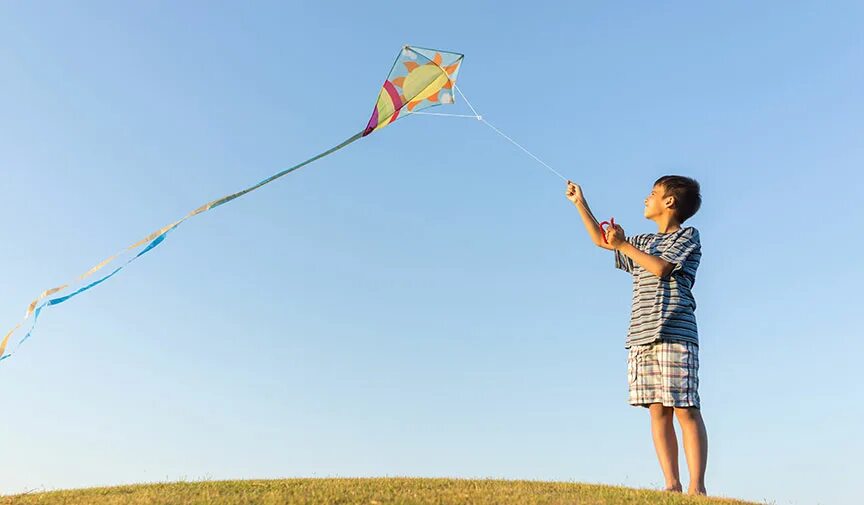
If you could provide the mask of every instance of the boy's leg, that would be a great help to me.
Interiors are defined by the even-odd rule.
[[[707,494],[704,481],[707,462],[707,432],[701,414],[700,409],[692,407],[686,408],[675,408],[675,413],[681,426],[684,449],[690,476],[690,482],[688,488],[688,494]]]
[[[651,403],[649,408],[654,445],[665,479],[665,490],[682,492],[679,474],[678,459],[678,445],[673,423],[673,407],[664,407],[661,403]]]

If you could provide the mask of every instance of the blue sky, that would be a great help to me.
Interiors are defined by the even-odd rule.
[[[76,8],[61,2],[4,2],[0,8],[0,155],[3,288],[0,292],[0,322],[10,329],[39,291],[72,279],[106,256],[211,199],[234,192],[336,144],[364,127],[395,54],[404,43],[464,52],[459,85],[481,114],[583,188],[598,217],[614,216],[629,234],[654,231],[642,215],[642,201],[657,176],[681,172],[702,182],[704,206],[690,223],[702,232],[703,258],[695,289],[701,344],[701,393],[709,440],[708,493],[781,504],[853,504],[862,470],[862,343],[854,314],[861,281],[864,102],[864,7],[860,2],[586,3],[444,3],[416,9],[405,3],[90,2]],[[478,121],[412,116],[250,195],[187,222],[154,251],[97,289],[46,312],[34,337],[1,366],[3,413],[0,492],[185,479],[276,478],[294,476],[434,476],[560,480],[654,487],[662,485],[645,411],[627,405],[625,338],[631,285],[607,252],[591,246],[560,180]],[[460,103],[444,112],[470,112]]]

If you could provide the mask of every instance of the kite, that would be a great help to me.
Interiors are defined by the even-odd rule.
[[[246,189],[211,201],[197,208],[181,218],[151,233],[142,239],[103,260],[72,282],[45,290],[28,305],[23,319],[7,333],[0,343],[0,362],[14,354],[6,350],[11,337],[32,317],[29,331],[16,343],[16,349],[33,334],[39,316],[45,309],[64,302],[108,280],[134,261],[161,244],[169,234],[188,219],[225,204],[276,180],[300,168],[337,151],[358,140],[392,123],[402,116],[417,114],[471,118],[482,122],[530,156],[564,181],[568,180],[521,145],[484,119],[475,109],[455,84],[464,54],[405,45],[401,49],[380,92],[371,116],[365,128],[337,145],[298,164],[277,173]],[[469,115],[422,112],[426,108],[455,103],[455,91],[459,94],[474,114]]]
[[[28,305],[24,318],[0,341],[0,362],[13,354],[6,352],[7,344],[14,333],[32,316],[31,328],[18,343],[15,349],[31,336],[40,315],[46,308],[62,303],[94,287],[114,276],[130,263],[152,250],[163,242],[168,234],[192,217],[225,204],[276,180],[308,164],[335,152],[360,139],[396,121],[400,114],[411,114],[435,106],[455,103],[454,89],[457,76],[464,54],[404,45],[393,65],[387,78],[384,82],[371,116],[365,128],[334,147],[287,169],[281,171],[254,185],[235,193],[216,199],[197,208],[180,219],[157,230],[95,265],[73,282],[45,290]]]

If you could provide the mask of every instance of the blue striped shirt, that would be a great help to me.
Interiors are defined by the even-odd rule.
[[[698,344],[698,335],[695,315],[696,303],[692,291],[701,256],[701,248],[698,229],[688,226],[671,233],[661,234],[641,234],[625,239],[643,252],[656,256],[674,265],[674,269],[667,277],[661,278],[649,272],[619,251],[615,251],[615,267],[632,274],[633,280],[633,295],[630,322],[625,347],[648,344],[658,340],[692,342]]]

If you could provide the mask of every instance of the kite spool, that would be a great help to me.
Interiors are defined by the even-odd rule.
[[[615,224],[614,217],[613,217],[608,221],[604,221],[598,224],[604,243],[608,243],[608,242],[606,238],[606,234],[607,230],[605,228],[604,230],[604,225],[608,225],[614,228]]]

